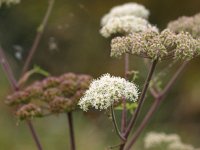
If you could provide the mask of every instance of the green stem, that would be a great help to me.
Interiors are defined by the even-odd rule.
[[[122,141],[125,141],[125,138],[122,136],[118,127],[117,124],[114,111],[113,106],[112,104],[110,108],[111,109],[112,121],[116,132],[119,137]]]

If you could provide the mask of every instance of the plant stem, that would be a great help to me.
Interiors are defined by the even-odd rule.
[[[178,77],[182,72],[185,67],[188,63],[188,61],[186,62],[184,62],[175,73],[164,89],[155,100],[148,112],[147,114],[138,128],[132,137],[130,141],[126,147],[125,150],[130,150],[130,149],[136,141],[139,136],[144,129],[147,125],[149,121],[152,117],[156,110],[159,106],[162,101],[163,101],[165,96],[166,96],[167,93],[171,88],[174,84]]]
[[[155,70],[156,65],[158,61],[157,59],[153,61],[150,68],[149,72],[145,81],[143,89],[139,99],[138,106],[135,111],[134,114],[133,114],[131,119],[126,130],[125,135],[124,134],[125,139],[127,139],[131,131],[131,130],[133,127],[140,112],[140,108],[141,109],[144,102],[148,87],[149,87],[149,84]],[[126,143],[124,143],[120,148],[120,150],[124,150],[123,149]]]
[[[1,64],[4,71],[5,72],[9,82],[10,82],[11,88],[12,86],[13,91],[18,90],[17,82],[16,81],[11,68],[4,54],[4,49],[3,51],[2,47],[0,47],[0,64]]]
[[[125,139],[121,134],[117,124],[114,111],[113,106],[112,104],[110,108],[111,110],[112,121],[116,132],[119,137],[122,141],[125,141]]]
[[[147,114],[143,120],[139,127],[135,132],[133,136],[128,144],[125,148],[125,150],[130,150],[130,149],[133,145],[139,136],[140,134],[146,126],[149,120],[152,116],[153,114],[156,110],[156,109],[159,105],[161,101],[162,100],[159,99],[155,100],[153,104],[149,110]]]
[[[69,149],[74,150],[76,150],[75,143],[74,132],[73,123],[73,119],[72,112],[68,112],[67,115],[68,119],[69,133],[70,137],[70,141],[71,145],[70,146],[71,148]]]
[[[126,100],[124,97],[122,100],[122,110],[121,125],[121,133],[124,133],[126,129],[127,114],[126,104]],[[129,54],[126,53],[124,59],[124,73],[125,79],[128,79],[128,75],[127,77],[128,74],[129,68]]]
[[[36,133],[33,125],[31,121],[29,120],[26,121],[26,122],[30,130],[34,140],[37,146],[37,148],[38,150],[42,150],[42,147],[38,137]]]
[[[3,50],[0,46],[0,63],[1,63],[5,73],[8,79],[13,90],[13,91],[17,91],[19,90],[19,86],[18,86],[15,78],[12,71],[10,66],[3,52]],[[34,128],[31,122],[32,121],[28,121],[26,122],[29,127],[30,131],[35,142],[38,149],[38,150],[42,150],[42,149],[41,145],[37,136]]]
[[[154,60],[152,63],[151,67],[149,71],[148,75],[144,84],[144,86],[141,94],[140,97],[139,101],[138,106],[135,112],[132,116],[131,120],[126,131],[125,136],[127,138],[137,118],[139,114],[141,108],[145,99],[145,98],[147,91],[147,90],[149,86],[150,81],[155,70],[156,65],[158,60]]]
[[[158,95],[162,96],[166,95],[166,94],[171,88],[174,84],[176,80],[181,73],[189,62],[187,61],[183,62],[183,63],[175,73],[171,79],[165,87],[164,90],[162,90],[161,94]]]
[[[31,48],[29,51],[27,58],[26,58],[24,66],[22,70],[22,77],[23,75],[26,71],[27,71],[29,66],[30,66],[30,63],[34,55],[39,44],[41,40],[41,38],[44,32],[44,30],[46,26],[51,13],[54,5],[55,0],[49,0],[49,2],[47,10],[43,20],[37,31],[37,33]]]

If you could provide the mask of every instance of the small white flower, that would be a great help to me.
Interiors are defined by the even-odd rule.
[[[125,17],[120,17],[110,18],[106,24],[104,25],[100,31],[101,35],[107,38],[113,34],[121,33],[122,34],[127,34],[136,32],[140,32],[148,30],[150,28],[151,28],[157,32],[159,30],[156,28],[149,24],[147,20],[138,17],[132,16],[123,16]]]
[[[109,13],[102,17],[101,24],[102,26],[106,24],[111,18],[126,16],[133,16],[141,18],[147,19],[149,15],[149,11],[142,5],[135,3],[127,3],[125,4],[113,7],[110,11]]]
[[[95,80],[91,83],[89,88],[85,93],[85,94],[80,100],[78,105],[80,105],[80,108],[86,111],[91,107],[102,110],[102,109],[106,109],[111,106],[114,102],[119,102],[123,97],[127,99],[128,100],[135,102],[138,98],[138,89],[135,84],[125,80],[124,78],[116,77],[112,76],[109,74],[105,74],[100,77],[100,78]]]

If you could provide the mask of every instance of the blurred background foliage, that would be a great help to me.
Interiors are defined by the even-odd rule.
[[[114,59],[109,57],[110,49],[110,39],[103,38],[99,33],[101,17],[108,12],[111,7],[131,1],[123,0],[57,0],[47,27],[35,56],[32,62],[32,66],[36,64],[49,72],[53,75],[59,75],[65,72],[85,73],[90,74],[96,78],[102,74],[108,72],[114,75],[123,76],[123,59]],[[150,131],[163,131],[169,133],[178,133],[182,138],[184,142],[193,144],[199,148],[200,122],[200,71],[199,67],[200,63],[200,58],[192,60],[169,94],[166,99],[152,119],[149,125],[137,143],[135,149],[139,150],[143,149],[143,136]],[[20,4],[8,7],[3,5],[0,9],[0,42],[14,71],[16,77],[18,79],[25,59],[35,36],[38,27],[43,17],[47,7],[48,0],[22,0]],[[110,145],[114,145],[119,142],[112,129],[112,125],[108,118],[102,113],[94,112],[85,114],[78,110],[74,115],[75,127],[75,131],[77,140],[78,150],[100,150],[104,149]],[[17,121],[13,116],[12,110],[4,104],[5,97],[10,91],[9,84],[1,68],[0,70],[0,149],[5,150],[35,150],[36,148],[25,124]],[[161,29],[165,28],[168,22],[184,15],[192,15],[200,11],[200,1],[196,0],[139,0],[131,2],[137,2],[146,6],[151,11],[150,22],[157,25]],[[36,119],[34,122],[45,150],[65,150],[69,146],[68,131],[66,115],[48,117],[44,119]],[[147,72],[142,60],[137,57],[131,56],[131,69],[139,71],[140,78],[136,81],[141,88]],[[153,99],[149,97],[146,102],[140,118],[144,116]],[[171,62],[163,62],[158,68],[162,68]],[[163,79],[167,79],[171,76],[169,71]],[[33,76],[33,80],[42,78],[39,76]],[[18,52],[22,53],[22,58],[18,57]],[[177,69],[174,66],[173,70]]]

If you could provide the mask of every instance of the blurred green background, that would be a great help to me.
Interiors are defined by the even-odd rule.
[[[135,1],[117,0],[56,0],[54,8],[41,42],[31,65],[38,65],[49,72],[53,75],[59,75],[65,72],[85,73],[90,74],[96,78],[102,74],[108,72],[114,75],[123,76],[123,59],[114,59],[109,57],[110,49],[110,39],[103,38],[99,33],[101,17],[110,10],[111,7],[128,2],[137,2],[146,6],[151,11],[150,22],[156,25],[161,29],[165,28],[166,24],[171,20],[183,15],[192,15],[200,11],[200,1],[196,0],[139,0]],[[200,59],[195,57],[190,63],[169,94],[166,99],[152,119],[136,145],[134,149],[143,150],[143,136],[150,131],[163,131],[167,133],[176,133],[180,135],[185,143],[193,144],[196,147],[200,147],[199,141],[200,135]],[[0,9],[0,42],[5,51],[7,57],[17,79],[18,78],[25,59],[35,36],[38,27],[44,15],[48,2],[47,0],[22,0],[20,4],[7,7],[3,5]],[[112,124],[105,114],[96,112],[85,114],[80,111],[74,113],[75,130],[77,146],[77,150],[102,150],[111,145],[116,145],[119,141],[112,128]],[[9,84],[1,68],[0,70],[0,150],[35,150],[36,148],[27,127],[23,122],[18,123],[10,108],[4,104],[5,97],[9,93],[10,89]],[[45,150],[63,150],[69,149],[68,128],[66,115],[53,116],[42,119],[35,119],[34,124],[39,135]],[[140,71],[140,78],[136,81],[141,87],[147,72],[141,59],[133,56],[131,59],[131,69]],[[149,97],[146,102],[139,120],[144,116],[153,99]],[[170,62],[163,62],[157,69],[161,68]],[[16,57],[19,51],[22,52],[22,58]],[[165,79],[169,78],[171,74],[170,72],[166,74]],[[34,80],[42,77],[34,76]]]

